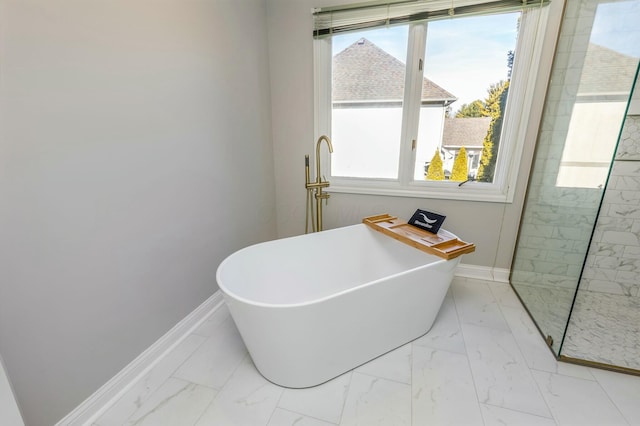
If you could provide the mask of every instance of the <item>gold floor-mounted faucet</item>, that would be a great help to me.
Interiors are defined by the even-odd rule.
[[[305,233],[308,233],[309,218],[311,218],[313,232],[318,232],[323,230],[322,211],[322,200],[328,200],[330,194],[323,192],[323,188],[331,186],[329,182],[321,179],[320,156],[320,147],[323,140],[328,144],[329,153],[333,153],[333,147],[331,141],[326,135],[321,135],[317,141],[316,146],[316,178],[315,182],[310,182],[309,159],[309,155],[305,155],[305,187],[307,191],[306,218]],[[312,191],[315,191],[315,221],[312,197]]]

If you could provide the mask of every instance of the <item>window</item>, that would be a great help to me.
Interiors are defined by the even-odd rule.
[[[417,20],[405,10],[393,11],[394,4],[376,8],[346,9],[343,21],[339,11],[330,11],[331,19],[316,18],[315,47],[316,73],[316,133],[330,135],[335,152],[322,163],[331,165],[323,172],[331,181],[331,191],[375,194],[510,202],[522,146],[522,141],[533,96],[530,82],[536,74],[546,19],[546,8],[513,8],[496,10],[484,5],[480,15],[476,6],[471,15],[453,13],[453,18]],[[422,12],[423,16],[441,17],[437,12]],[[372,9],[388,15],[381,20]]]

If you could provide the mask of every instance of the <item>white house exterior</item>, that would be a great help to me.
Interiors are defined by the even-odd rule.
[[[349,177],[394,178],[398,177],[398,168],[405,76],[405,64],[395,58],[368,40],[362,38],[333,57],[332,126],[332,137],[334,148],[332,159],[332,175]],[[431,160],[435,151],[442,143],[446,108],[458,98],[424,77],[422,101],[420,112],[420,130],[417,141],[416,164],[423,164]],[[417,166],[415,179],[424,179],[424,169]]]

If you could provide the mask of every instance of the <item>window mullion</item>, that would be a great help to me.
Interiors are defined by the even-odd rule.
[[[426,43],[427,23],[422,23],[409,26],[409,38],[408,42],[403,111],[399,165],[399,180],[402,185],[408,184],[413,178],[415,158],[414,140],[417,140],[422,92],[424,55]]]

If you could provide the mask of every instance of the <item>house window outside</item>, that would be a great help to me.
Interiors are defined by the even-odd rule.
[[[521,55],[530,60],[536,35],[529,34],[525,54],[517,44],[524,13],[520,11],[355,31],[317,40],[316,59],[320,71],[316,75],[317,90],[327,90],[324,97],[316,92],[317,128],[319,134],[330,134],[334,147],[327,176],[332,180],[332,189],[337,192],[348,192],[510,202],[508,177],[514,175],[512,162],[518,155],[515,138],[523,109],[522,104],[509,111],[507,99],[512,74],[514,80],[531,77],[514,69],[514,59]],[[462,146],[466,149],[469,183],[449,181],[455,159]],[[428,169],[436,151],[442,157],[445,181],[431,181],[426,179]],[[518,121],[517,126],[511,125],[509,138],[505,138],[502,123],[506,120]],[[535,23],[526,27],[539,27],[541,14],[538,10]],[[524,96],[525,85],[521,83],[519,96]],[[531,68],[531,63],[524,60],[524,67]]]

